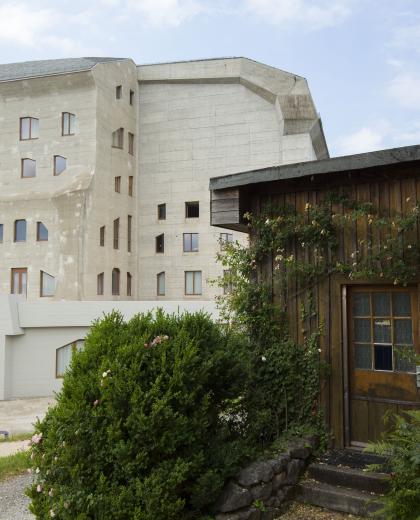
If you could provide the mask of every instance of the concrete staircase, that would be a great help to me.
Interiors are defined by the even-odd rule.
[[[377,498],[386,492],[389,484],[389,476],[384,473],[370,473],[360,469],[334,465],[326,463],[313,463],[308,468],[306,478],[298,485],[298,500],[331,510],[357,515],[363,517],[372,517],[381,507]]]

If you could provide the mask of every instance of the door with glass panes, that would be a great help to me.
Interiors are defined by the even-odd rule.
[[[380,439],[381,434],[390,426],[384,420],[387,414],[400,413],[406,410],[420,408],[420,390],[417,386],[416,377],[416,366],[413,360],[413,352],[419,353],[417,292],[415,288],[404,288],[365,286],[356,286],[349,291],[348,324],[349,358],[348,362],[349,374],[349,416],[350,444],[356,446]]]

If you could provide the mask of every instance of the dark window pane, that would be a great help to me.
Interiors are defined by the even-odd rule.
[[[356,342],[371,342],[371,319],[355,318],[354,321],[354,336]]]
[[[25,241],[26,239],[26,220],[19,220],[15,221],[15,241]]]
[[[411,345],[413,340],[412,333],[412,323],[411,319],[394,319],[394,343],[402,345]]]
[[[54,175],[59,175],[66,169],[67,165],[67,159],[61,156],[55,156],[54,159]]]
[[[40,241],[47,241],[48,239],[48,230],[45,225],[41,222],[38,222],[37,225],[38,226],[37,233],[37,240]]]
[[[365,293],[355,293],[353,299],[353,314],[356,316],[370,316],[370,298],[369,294]]]
[[[4,227],[3,224],[0,224],[0,242],[3,242],[3,231]]]
[[[359,345],[354,345],[355,357],[355,361],[354,359],[356,369],[372,369],[371,350],[371,344],[365,345]]]
[[[199,204],[198,200],[193,202],[187,202],[185,203],[186,207],[186,218],[198,218],[199,216]]]
[[[410,294],[406,293],[393,293],[392,300],[393,298],[393,316],[411,316],[411,301]]]
[[[374,316],[391,316],[390,299],[390,293],[372,293],[373,313]]]
[[[375,370],[382,370],[391,371],[393,370],[392,357],[392,345],[374,345],[375,357]]]
[[[375,319],[374,322],[374,341],[378,343],[391,343],[391,319]]]
[[[413,347],[394,347],[395,357],[395,367],[397,371],[413,373],[417,372],[416,371],[416,365],[412,362],[413,354],[414,354]]]

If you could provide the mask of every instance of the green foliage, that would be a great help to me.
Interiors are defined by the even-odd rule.
[[[29,467],[29,458],[27,452],[20,452],[4,457],[0,457],[0,480],[16,475],[26,472]]]
[[[61,520],[116,519],[159,520],[204,518],[217,497],[225,481],[243,463],[246,450],[241,423],[237,414],[249,368],[248,351],[239,336],[214,324],[205,314],[169,316],[159,311],[154,319],[150,314],[136,316],[126,324],[119,313],[114,313],[95,323],[86,339],[84,351],[76,353],[57,399],[57,404],[37,426],[37,434],[33,439],[32,454],[36,480],[28,492],[32,500],[31,509],[38,519],[55,516]]]
[[[420,516],[420,410],[405,412],[406,416],[395,416],[395,427],[384,440],[369,445],[368,450],[385,457],[391,473],[390,492],[382,498],[384,506],[383,512],[388,520],[419,520]],[[381,470],[379,466],[371,466],[371,470]]]

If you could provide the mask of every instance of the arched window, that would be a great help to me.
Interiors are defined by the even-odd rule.
[[[120,271],[117,267],[112,270],[112,295],[119,295],[120,293]]]

